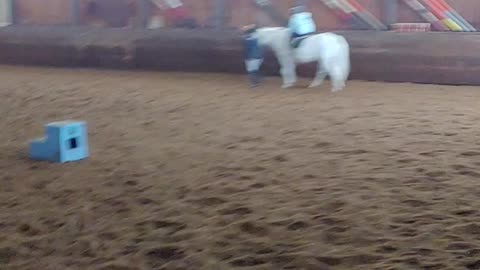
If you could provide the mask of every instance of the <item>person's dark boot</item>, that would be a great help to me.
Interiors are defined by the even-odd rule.
[[[256,75],[258,84],[262,83],[263,79],[264,79],[262,73],[259,71],[257,71]]]
[[[257,76],[256,72],[250,72],[249,75],[250,84],[251,88],[255,88],[258,87],[259,83],[258,74]]]

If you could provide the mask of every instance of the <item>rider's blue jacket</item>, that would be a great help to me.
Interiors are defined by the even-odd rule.
[[[293,14],[290,19],[288,24],[288,28],[295,34],[299,36],[310,34],[316,32],[316,26],[311,13],[309,12],[302,12],[294,14]]]

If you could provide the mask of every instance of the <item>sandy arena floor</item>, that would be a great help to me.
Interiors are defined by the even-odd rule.
[[[0,269],[79,269],[121,270],[174,269],[224,270],[228,269],[385,270],[419,269],[432,270],[480,269],[480,90],[475,87],[350,82],[345,92],[329,94],[329,84],[315,90],[301,88],[287,91],[279,90],[280,78],[269,78],[264,86],[255,91],[246,88],[245,77],[229,75],[46,69],[11,67],[0,67],[0,210]],[[91,157],[83,162],[60,165],[29,161],[26,155],[28,140],[42,135],[42,124],[71,118],[88,120]]]

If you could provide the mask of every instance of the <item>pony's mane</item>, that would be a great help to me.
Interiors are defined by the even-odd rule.
[[[283,27],[261,27],[256,30],[263,31],[275,31],[284,30],[287,28]]]

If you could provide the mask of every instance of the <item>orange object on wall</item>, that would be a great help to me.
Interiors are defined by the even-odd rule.
[[[183,3],[189,11],[189,12],[201,25],[205,25],[210,15],[209,8],[209,6],[211,2],[210,0],[182,0]]]
[[[68,0],[16,0],[15,5],[15,19],[16,23],[23,24],[48,25],[57,25],[68,24],[71,22],[70,1]]]
[[[136,0],[80,0],[80,19],[83,24],[99,24],[103,26],[114,27],[125,27],[131,24],[136,14]]]

